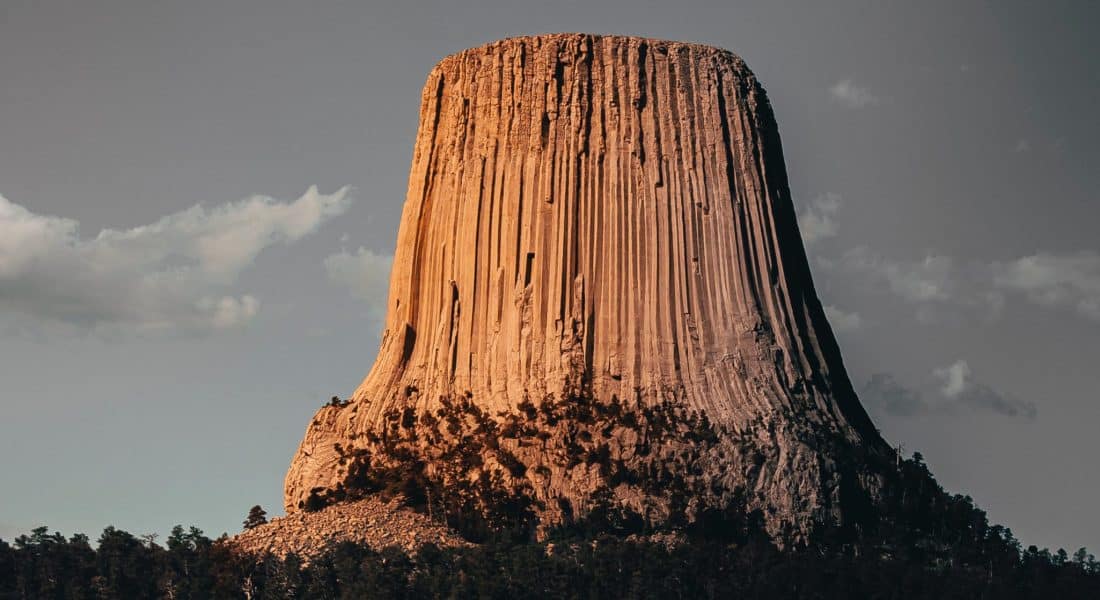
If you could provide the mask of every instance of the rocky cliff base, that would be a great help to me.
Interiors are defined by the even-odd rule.
[[[258,557],[273,555],[281,559],[292,553],[307,562],[342,542],[350,542],[367,546],[376,551],[395,546],[408,554],[414,553],[425,544],[433,544],[441,548],[466,546],[470,545],[445,527],[435,523],[425,515],[405,508],[401,498],[384,501],[378,498],[367,498],[358,501],[335,504],[319,511],[294,513],[285,517],[275,518],[268,523],[240,533],[231,539],[230,544],[242,553]]]
[[[704,413],[689,410],[672,401],[651,405],[638,401],[604,401],[580,396],[523,403],[518,410],[489,414],[471,397],[443,398],[437,410],[419,415],[410,408],[385,414],[385,427],[336,445],[335,483],[315,489],[295,508],[307,512],[363,498],[397,500],[474,543],[504,534],[518,539],[543,538],[553,529],[564,527],[618,532],[624,535],[702,526],[731,528],[764,527],[780,544],[808,542],[821,525],[850,525],[866,516],[863,509],[876,503],[883,483],[872,463],[883,459],[816,428],[797,429],[794,422],[756,423],[738,432],[713,423]],[[319,414],[320,425],[356,408],[355,403],[334,403]]]

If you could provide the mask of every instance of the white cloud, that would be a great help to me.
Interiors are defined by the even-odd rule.
[[[957,415],[963,412],[992,412],[1003,416],[1030,420],[1036,418],[1038,411],[1034,404],[996,391],[989,386],[974,380],[968,363],[964,360],[958,360],[950,365],[932,370],[932,376],[939,383],[933,400],[926,400],[923,394],[900,383],[892,375],[885,373],[875,373],[861,390],[860,395],[866,407],[874,413],[903,417],[930,415]]]
[[[826,193],[812,200],[798,215],[798,225],[804,241],[807,246],[811,245],[823,239],[836,236],[838,228],[834,218],[842,203],[840,195],[832,193]]]
[[[867,87],[855,84],[851,79],[845,79],[836,83],[829,88],[829,93],[834,100],[849,108],[857,109],[878,104],[879,98],[873,94]]]
[[[993,284],[1001,289],[1021,293],[1029,300],[1044,306],[1070,308],[1091,319],[1100,320],[1100,254],[1092,251],[1066,255],[1042,253],[1025,257],[1006,263],[994,263],[993,268]]]
[[[259,301],[252,296],[247,294],[237,298],[227,296],[217,299],[206,297],[199,300],[198,308],[209,317],[210,323],[214,328],[221,329],[230,328],[239,324],[247,322],[255,316],[259,308]]]
[[[957,295],[954,262],[951,257],[940,255],[929,255],[919,261],[903,261],[889,259],[875,254],[865,247],[858,247],[846,252],[841,258],[838,264],[844,268],[861,274],[874,280],[885,282],[891,291],[902,298],[912,302],[946,301]]]
[[[953,261],[951,257],[930,255],[919,261],[913,262],[883,263],[884,273],[893,291],[904,298],[914,301],[947,300],[953,295],[952,285]]]
[[[357,297],[367,302],[373,317],[380,319],[384,316],[386,303],[388,296],[389,277],[393,256],[377,254],[361,246],[354,254],[343,251],[327,257],[323,262],[330,280],[348,289]]]
[[[37,214],[0,196],[0,307],[42,322],[62,323],[89,330],[120,329],[144,331],[225,329],[241,325],[256,316],[260,302],[250,294],[235,296],[229,289],[262,250],[275,244],[294,242],[316,230],[323,222],[345,211],[350,202],[347,187],[327,196],[311,187],[301,198],[289,203],[258,196],[208,209],[200,205],[164,217],[151,224],[123,230],[104,229],[91,239],[81,239],[77,221],[61,217]]]
[[[829,322],[835,332],[847,332],[859,329],[862,325],[862,318],[857,312],[847,312],[841,309],[831,305],[825,305],[824,310]]]
[[[1042,307],[1072,311],[1091,320],[1100,321],[1100,253],[1090,250],[1067,254],[1039,253],[1008,261],[982,262],[960,262],[950,256],[930,254],[919,260],[900,260],[888,258],[875,253],[866,247],[855,247],[836,258],[815,256],[815,263],[830,277],[848,276],[850,283],[879,286],[917,307],[921,314],[927,317],[936,307],[977,310],[986,321],[998,318],[1006,304],[1013,299],[1021,299]]]
[[[949,409],[955,406],[960,406],[979,411],[988,411],[1011,417],[1020,417],[1033,420],[1037,414],[1037,409],[1032,403],[1014,398],[999,392],[985,384],[974,380],[968,363],[964,360],[958,360],[951,365],[933,370],[933,376],[940,381],[940,392],[947,401],[944,406]]]
[[[1013,151],[1017,153],[1021,153],[1029,151],[1031,148],[1030,142],[1026,139],[1020,139],[1014,144]]]
[[[940,368],[934,370],[934,375],[942,381],[941,391],[946,398],[956,398],[962,394],[965,390],[971,373],[970,368],[967,362],[963,360],[959,360],[954,363],[946,367]]]

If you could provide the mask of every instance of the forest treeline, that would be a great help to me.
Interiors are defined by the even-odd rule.
[[[1071,554],[1021,546],[1009,529],[991,523],[969,497],[946,493],[930,475],[919,455],[898,464],[904,491],[873,531],[823,532],[813,543],[795,548],[776,549],[753,515],[715,515],[677,529],[675,545],[667,543],[669,536],[648,536],[644,526],[613,510],[597,512],[536,544],[506,532],[473,547],[442,549],[429,545],[410,556],[393,547],[379,551],[349,543],[338,544],[306,565],[296,556],[255,558],[237,555],[224,539],[212,540],[196,528],[175,527],[163,544],[108,526],[95,542],[81,534],[67,538],[44,527],[0,545],[0,599],[289,598],[685,598],[1100,598],[1100,563],[1084,549]]]

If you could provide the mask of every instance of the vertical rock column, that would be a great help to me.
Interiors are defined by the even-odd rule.
[[[467,395],[490,414],[513,409],[525,400],[576,395],[653,402],[667,400],[704,413],[715,423],[735,431],[763,422],[830,432],[856,443],[880,439],[851,388],[834,338],[814,290],[789,191],[777,127],[764,91],[741,59],[724,50],[701,45],[627,37],[562,34],[508,39],[446,57],[430,73],[421,98],[420,120],[393,267],[383,340],[374,366],[343,410],[322,409],[310,426],[286,479],[286,503],[292,511],[312,488],[332,486],[337,458],[331,446],[353,447],[357,436],[380,426],[384,413],[409,406],[420,412],[437,406],[440,397]]]

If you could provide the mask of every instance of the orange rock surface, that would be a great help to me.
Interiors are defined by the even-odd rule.
[[[807,500],[775,498],[786,510],[814,512],[831,492],[813,479],[828,479],[827,467],[799,442],[806,431],[829,432],[858,445],[882,443],[851,387],[834,337],[815,292],[788,185],[777,125],[765,92],[742,60],[728,51],[703,45],[618,36],[559,34],[506,39],[446,57],[430,72],[421,98],[420,120],[393,266],[384,332],[376,362],[345,408],[323,408],[308,429],[286,478],[286,509],[294,512],[310,490],[334,486],[340,456],[332,446],[353,447],[359,435],[381,428],[383,415],[395,409],[434,410],[441,397],[468,396],[490,414],[513,410],[526,399],[579,395],[654,403],[666,400],[705,413],[714,424],[741,434],[760,427],[774,431],[761,439],[779,449],[765,479],[744,483],[766,495],[807,495]],[[568,477],[546,494],[571,495]],[[810,473],[793,473],[803,462],[815,464]]]

